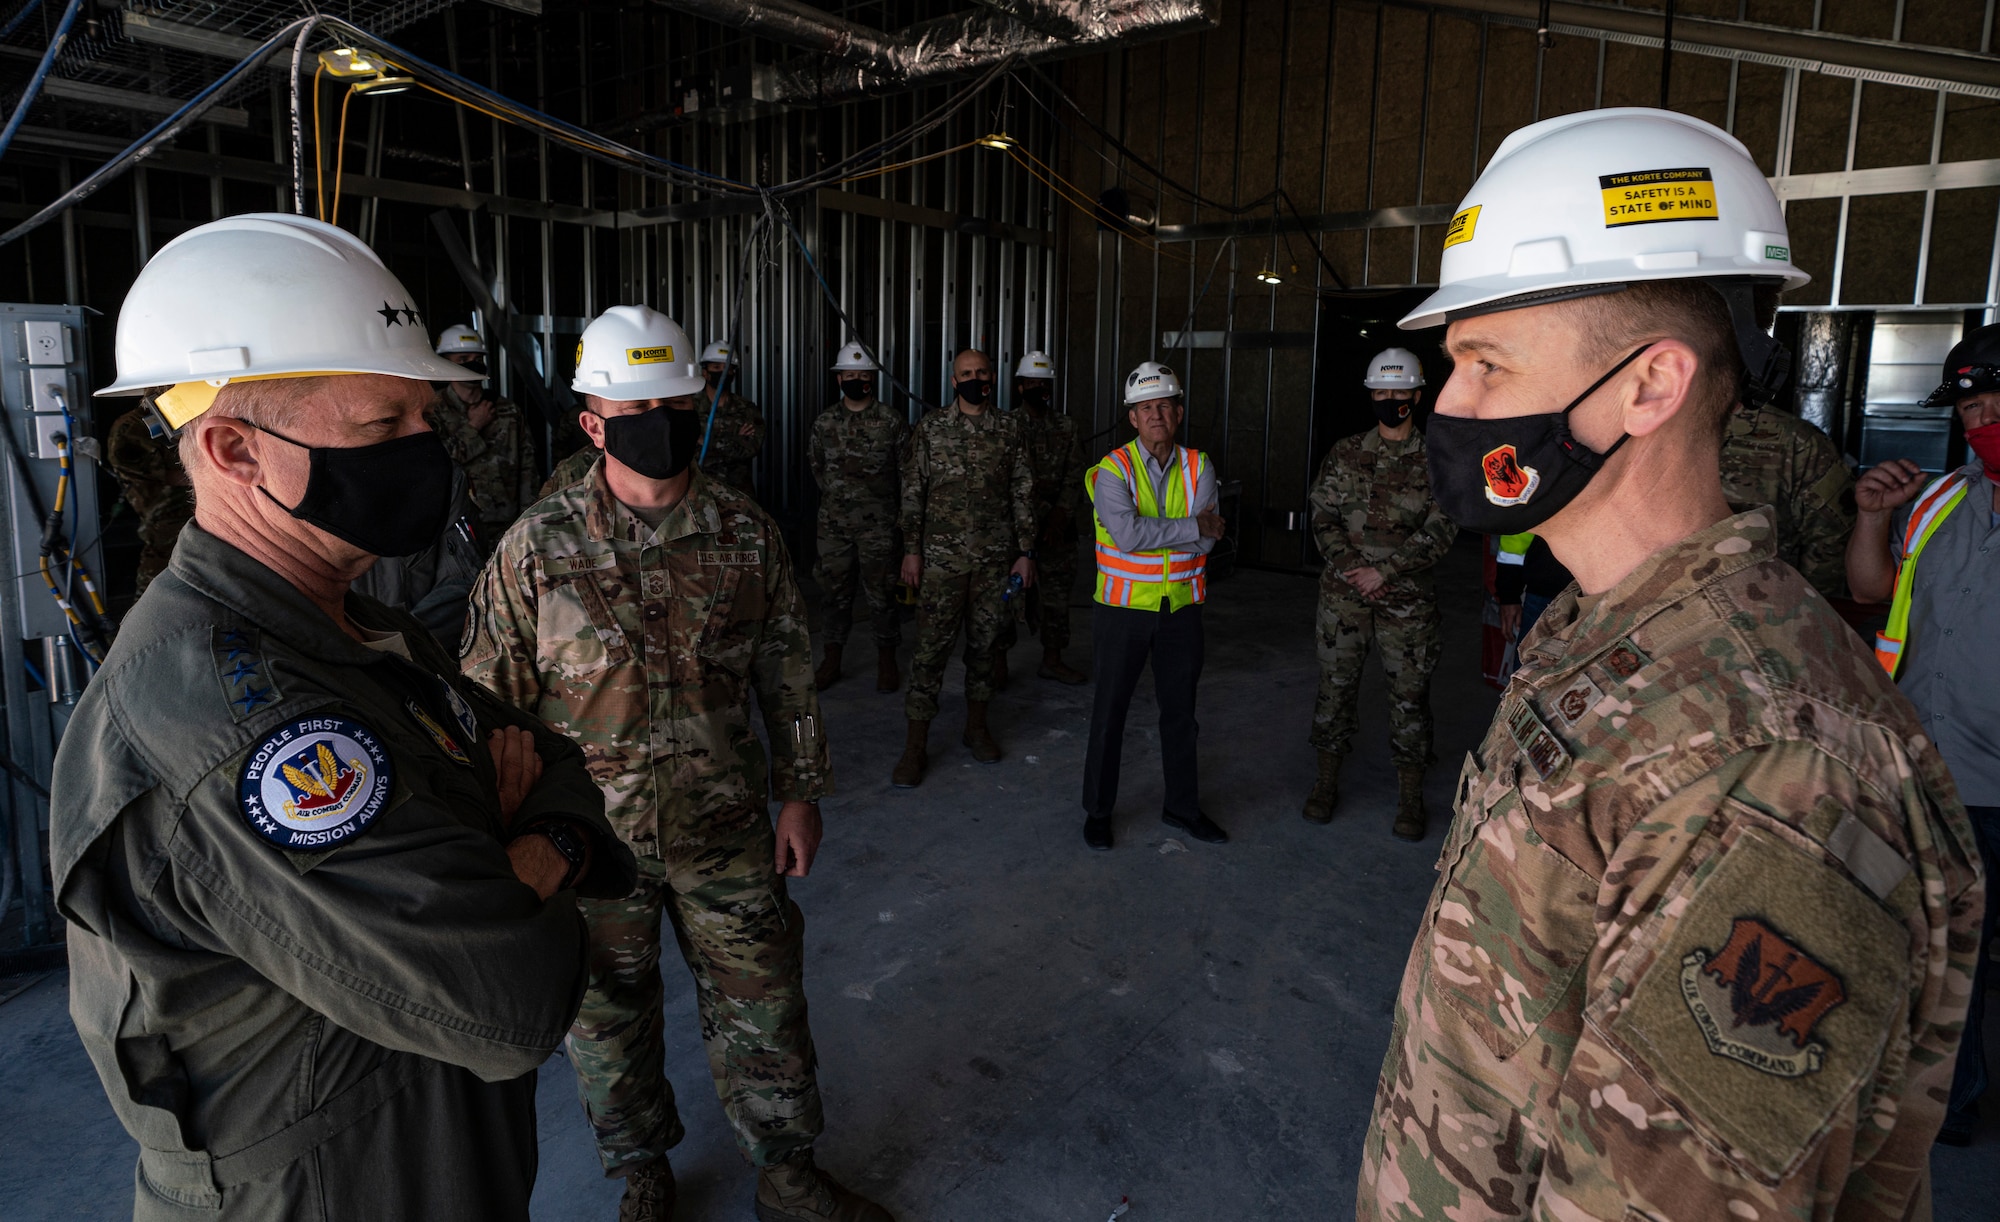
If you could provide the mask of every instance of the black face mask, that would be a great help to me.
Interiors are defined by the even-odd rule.
[[[1630,438],[1628,433],[1600,455],[1577,440],[1568,427],[1568,415],[1652,345],[1647,345],[1631,353],[1558,412],[1487,420],[1432,413],[1427,435],[1427,463],[1433,494],[1442,510],[1463,529],[1486,534],[1515,534],[1534,530],[1576,498],[1605,463]]]
[[[1037,411],[1047,411],[1051,405],[1052,395],[1050,389],[1037,387],[1025,390],[1021,396],[1022,402]]]
[[[662,406],[631,415],[603,417],[604,449],[607,454],[638,474],[650,479],[665,480],[680,475],[694,460],[700,445],[703,412]]]
[[[285,506],[260,485],[259,491],[293,516],[375,556],[399,557],[421,552],[434,544],[451,521],[455,467],[436,432],[425,431],[366,446],[344,448],[308,446],[261,426],[252,427],[309,453],[310,466],[306,488],[297,506]]]
[[[485,378],[489,375],[489,368],[485,359],[479,358],[464,362],[462,367]]]
[[[869,382],[859,379],[848,379],[840,382],[839,387],[844,397],[850,401],[861,402],[873,397],[873,387]]]
[[[1414,403],[1413,399],[1371,399],[1371,407],[1377,419],[1384,427],[1393,429],[1399,427],[1410,419]]]
[[[970,406],[978,406],[984,403],[991,391],[991,382],[973,377],[956,382],[955,387],[958,397]]]

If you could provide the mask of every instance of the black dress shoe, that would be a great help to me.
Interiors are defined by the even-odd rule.
[[[1113,847],[1112,823],[1109,815],[1087,815],[1084,827],[1084,840],[1092,850],[1107,851]]]
[[[1192,820],[1170,812],[1163,812],[1163,822],[1184,831],[1197,840],[1214,844],[1227,843],[1228,834],[1204,814],[1197,814]]]

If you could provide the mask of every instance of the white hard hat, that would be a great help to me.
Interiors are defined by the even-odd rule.
[[[1420,360],[1412,351],[1398,347],[1393,347],[1380,352],[1371,361],[1363,384],[1370,389],[1415,389],[1426,385]]]
[[[1574,113],[1524,127],[1507,137],[1461,204],[1445,234],[1439,289],[1400,323],[1407,330],[1443,324],[1453,315],[1531,293],[1519,306],[1569,296],[1561,290],[1648,280],[1767,276],[1795,289],[1811,279],[1793,263],[1785,217],[1767,181],[1740,142],[1710,123],[1669,111],[1649,108],[1610,108]]]
[[[706,385],[695,362],[689,359],[693,346],[681,327],[665,315],[643,305],[613,306],[588,325],[579,342],[572,391],[614,401],[635,401],[681,397],[701,392]]]
[[[473,327],[462,324],[456,324],[445,329],[439,336],[435,352],[440,356],[467,353],[485,355],[488,351],[486,344]]]
[[[1054,379],[1056,375],[1052,358],[1046,353],[1038,350],[1026,353],[1020,360],[1014,374],[1015,378],[1042,379]]]
[[[177,388],[156,400],[169,425],[177,429],[209,408],[217,389],[232,381],[349,373],[371,373],[427,381],[477,381],[481,375],[435,356],[421,317],[404,288],[362,241],[335,226],[291,214],[236,215],[198,226],[163,245],[136,277],[118,314],[115,348],[117,380],[97,395],[132,395],[160,385]]]
[[[718,340],[710,343],[702,352],[700,358],[700,363],[705,364],[717,362],[728,364],[736,363],[733,351],[726,341]]]
[[[1173,371],[1162,363],[1147,361],[1140,364],[1127,376],[1124,387],[1124,401],[1127,406],[1147,401],[1178,396],[1182,393],[1181,384]]]
[[[877,371],[879,367],[865,347],[858,342],[850,342],[838,351],[836,360],[832,367],[833,371]]]

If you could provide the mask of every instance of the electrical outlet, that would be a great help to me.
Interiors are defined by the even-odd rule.
[[[65,372],[59,369],[30,368],[28,375],[31,405],[31,410],[37,413],[56,413],[59,418],[64,408],[57,398],[60,393],[66,401],[68,397]]]
[[[33,456],[39,459],[56,460],[59,456],[56,440],[58,436],[67,436],[67,426],[63,415],[36,414],[32,416],[33,426]]]
[[[59,321],[29,321],[24,323],[27,363],[36,366],[60,366],[68,363],[67,328]]]

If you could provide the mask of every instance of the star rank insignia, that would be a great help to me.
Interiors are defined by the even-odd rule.
[[[234,721],[242,722],[258,710],[278,703],[283,697],[278,685],[273,679],[251,633],[243,630],[218,628],[213,631],[212,646],[216,662],[216,672],[223,696]]]

